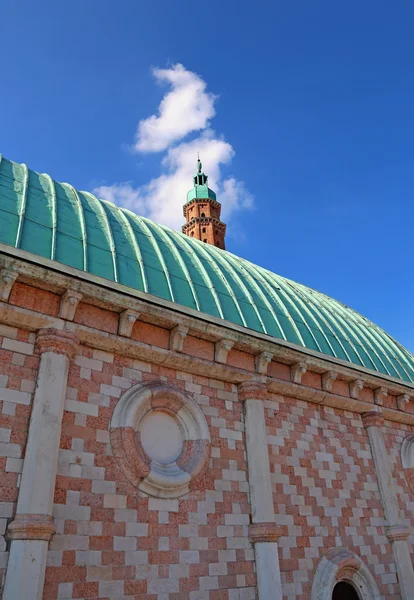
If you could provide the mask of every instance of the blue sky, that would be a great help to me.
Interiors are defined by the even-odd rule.
[[[413,150],[414,130],[414,46],[412,40],[414,5],[408,1],[288,2],[179,1],[97,0],[62,2],[20,0],[3,4],[0,25],[1,74],[0,91],[0,151],[7,157],[86,190],[98,189],[100,194],[176,227],[181,223],[181,209],[198,147],[205,167],[219,194],[229,227],[227,249],[263,266],[337,298],[372,319],[414,352],[412,231],[414,188]]]

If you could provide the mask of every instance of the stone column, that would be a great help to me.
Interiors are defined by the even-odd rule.
[[[378,411],[363,413],[362,419],[368,433],[381,499],[386,521],[386,534],[391,544],[399,582],[402,600],[414,600],[414,572],[407,541],[409,532],[406,526],[401,522],[397,496],[392,474],[391,464],[386,449],[382,429],[384,421],[382,413]]]
[[[15,518],[8,528],[8,536],[11,541],[10,552],[3,596],[3,600],[42,600],[48,544],[55,530],[52,515],[53,503],[63,411],[66,392],[69,364],[76,348],[76,338],[72,333],[53,329],[44,329],[39,331],[36,342],[37,349],[41,356],[33,403]]]
[[[252,513],[252,523],[249,528],[249,539],[253,543],[255,551],[258,596],[259,600],[282,600],[282,592],[277,541],[280,536],[280,528],[275,524],[273,498],[271,482],[268,448],[265,427],[264,402],[267,392],[265,384],[256,380],[252,380],[239,385],[239,399],[245,403],[245,419],[246,441],[250,494],[250,498]]]

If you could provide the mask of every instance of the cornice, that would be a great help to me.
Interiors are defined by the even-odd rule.
[[[193,204],[200,203],[204,203],[202,204],[209,203],[220,210],[221,207],[221,203],[220,203],[216,200],[214,200],[210,198],[195,198],[183,204],[183,216],[186,217],[186,212],[187,208]]]
[[[226,230],[226,225],[219,219],[215,217],[194,217],[182,226],[182,231],[184,232],[189,229],[196,224],[208,225],[211,224],[213,225],[223,232],[227,231]]]
[[[252,378],[254,372],[226,365],[227,356],[215,355],[221,361],[207,361],[182,353],[181,341],[186,334],[213,342],[218,350],[225,346],[255,355],[256,373],[265,376],[269,391],[317,403],[362,413],[372,410],[373,404],[360,399],[360,391],[364,388],[371,388],[373,395],[379,388],[386,388],[389,395],[399,399],[398,404],[401,410],[383,406],[383,413],[386,419],[404,423],[414,424],[414,414],[403,411],[408,409],[407,397],[414,398],[414,385],[369,371],[363,368],[295,345],[198,312],[126,287],[45,259],[36,258],[41,264],[34,264],[32,255],[0,244],[0,251],[6,248],[10,255],[0,255],[0,266],[17,272],[17,280],[64,295],[67,290],[74,290],[83,297],[81,301],[117,312],[122,323],[130,317],[170,329],[173,352],[133,340],[124,335],[114,335],[60,318],[47,316],[41,313],[0,302],[0,322],[34,331],[47,327],[67,330],[75,333],[82,344],[113,352],[118,352],[147,361],[238,384]],[[324,376],[325,389],[316,389],[302,383],[297,373],[306,369]],[[274,361],[291,366],[291,381],[268,376],[269,357]],[[336,379],[347,382],[350,386],[350,397],[332,393],[331,383]]]

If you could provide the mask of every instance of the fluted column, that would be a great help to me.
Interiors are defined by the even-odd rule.
[[[3,600],[42,600],[43,591],[48,544],[55,530],[52,515],[53,503],[64,402],[66,392],[69,364],[76,348],[76,337],[69,332],[52,329],[44,329],[39,331],[36,341],[36,347],[41,356],[31,415],[26,449],[20,485],[15,520],[8,526],[8,534],[11,544],[3,596]]]
[[[252,523],[249,528],[249,537],[254,546],[256,563],[257,584],[259,600],[282,600],[282,593],[277,542],[281,532],[275,522],[274,508],[271,481],[268,449],[265,426],[264,402],[267,392],[265,384],[256,380],[252,380],[239,385],[239,399],[244,402],[245,414],[246,443],[251,506],[252,512]]]
[[[362,419],[368,433],[382,504],[387,525],[386,534],[391,543],[400,587],[402,600],[414,600],[414,571],[407,541],[409,530],[401,521],[397,495],[392,474],[391,464],[387,452],[382,430],[384,419],[382,413],[378,411],[363,413]]]

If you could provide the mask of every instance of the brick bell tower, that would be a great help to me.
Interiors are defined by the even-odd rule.
[[[221,210],[221,205],[216,199],[216,194],[208,186],[208,177],[202,170],[202,164],[198,156],[197,167],[197,171],[193,178],[194,187],[187,193],[187,202],[183,207],[183,211],[186,222],[182,228],[182,232],[189,236],[225,250],[225,241],[226,225],[220,220]]]

